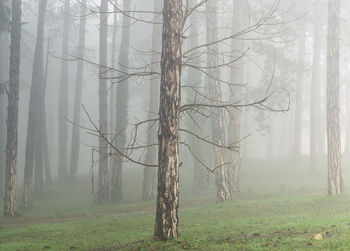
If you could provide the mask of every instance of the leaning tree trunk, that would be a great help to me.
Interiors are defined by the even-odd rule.
[[[154,144],[157,140],[157,132],[158,124],[150,120],[158,118],[155,115],[159,109],[159,78],[153,77],[150,82],[149,105],[149,111],[148,118],[150,121],[148,124],[147,144],[149,145]],[[153,199],[155,195],[155,167],[144,167],[144,173],[143,186],[142,199],[145,200]],[[158,24],[153,24],[152,50],[153,54],[151,58],[152,72],[159,71],[159,65],[155,62],[159,62],[160,58],[157,53],[161,51],[161,39],[162,25]],[[157,155],[156,148],[152,146],[147,148],[145,159],[145,163],[151,164],[152,163],[156,163]],[[158,0],[154,0],[154,11],[156,12],[154,15],[154,20],[157,20],[158,14],[162,9],[162,1]]]
[[[317,133],[321,123],[320,119],[321,109],[320,105],[321,95],[320,60],[321,62],[321,43],[322,39],[321,34],[321,28],[319,20],[320,6],[320,2],[316,1],[314,9],[314,28],[313,55],[312,78],[311,90],[310,111],[310,169],[311,173],[319,173],[319,158],[320,154],[318,151],[318,147],[320,140],[318,137]]]
[[[306,30],[305,25],[301,25],[299,42],[298,55],[298,59],[296,91],[296,95],[295,118],[295,123],[294,132],[295,130],[294,138],[293,153],[293,157],[296,158],[300,157],[301,153],[302,126],[302,113],[303,93],[303,89],[305,67],[305,56],[306,34]]]
[[[125,131],[128,121],[128,101],[129,91],[128,82],[129,81],[125,80],[117,84],[116,95],[116,135],[118,135],[114,141],[117,148],[122,151],[125,146],[126,142],[126,131]],[[125,15],[123,15],[122,35],[120,51],[119,60],[120,67],[123,72],[128,72],[129,60],[129,51],[130,29],[130,18]],[[118,155],[114,157],[114,164],[112,170],[112,176],[111,201],[123,201],[122,184],[122,176],[123,160],[121,156]],[[123,7],[124,11],[130,11],[130,0],[123,0]]]
[[[158,170],[158,185],[156,215],[155,230],[154,235],[156,239],[165,240],[178,237],[178,228],[179,218],[178,214],[179,202],[179,136],[178,132],[179,128],[180,101],[181,69],[182,49],[181,51],[182,41],[182,24],[183,16],[181,0],[165,0],[163,10],[163,29],[162,44],[161,67],[160,103],[159,114],[159,124],[158,141],[159,145],[158,160],[159,167]]]
[[[189,139],[189,144],[191,148],[192,154],[192,160],[194,173],[192,190],[194,193],[198,193],[207,191],[209,186],[209,175],[206,169],[199,161],[205,161],[205,155],[203,147],[201,146],[195,138],[191,136]],[[186,118],[185,123],[186,127],[191,131],[199,134],[207,129],[204,126],[205,124],[202,118],[194,113]],[[191,19],[191,24],[189,38],[189,49],[193,48],[199,45],[198,36],[199,30],[199,16],[192,12]],[[187,73],[187,85],[191,85],[194,88],[201,88],[203,80],[200,73],[197,69],[191,68],[189,66]],[[195,103],[197,96],[196,92],[190,88],[186,88],[186,98],[188,104]],[[190,64],[196,65],[200,65],[201,62],[195,61]],[[193,6],[199,3],[197,0],[193,1]]]
[[[84,64],[83,60],[78,60],[77,64],[76,81],[75,94],[74,105],[73,126],[72,131],[71,154],[70,179],[76,178],[77,174],[79,157],[80,149],[80,129],[78,125],[80,124],[81,108],[82,89],[83,81]],[[82,0],[81,14],[80,12],[81,17],[79,29],[78,55],[78,57],[82,59],[84,58],[85,46],[86,18],[85,17],[87,13],[86,5],[88,0]]]
[[[228,185],[227,167],[225,164],[225,149],[215,146],[214,145],[215,159],[215,169],[217,193],[217,199],[220,201],[225,201],[231,199],[229,184]],[[214,104],[219,104],[222,99],[222,95],[220,83],[218,81],[220,73],[216,66],[217,66],[217,57],[214,53],[218,52],[218,46],[215,44],[208,47],[208,53],[207,57],[208,63],[208,75],[210,76],[208,80],[208,85],[210,93],[210,99],[215,101]],[[224,114],[223,109],[217,109],[213,108],[211,112],[212,126],[212,133],[213,141],[218,145],[225,145]],[[206,21],[207,43],[217,41],[217,26],[216,1],[212,0],[206,1],[206,8],[207,12],[206,17]]]
[[[340,48],[339,50],[340,28],[340,0],[329,0],[328,11],[328,47],[327,58],[327,131],[328,153],[328,194],[331,196],[343,194],[344,190],[341,169],[341,153],[340,130],[340,124],[339,113],[340,109],[339,104],[339,93],[340,89],[339,78],[339,56]]]
[[[231,163],[228,169],[229,175],[229,181],[231,196],[235,193],[239,192],[239,174],[241,167],[240,141],[241,133],[241,111],[234,109],[230,114],[228,133],[229,144],[235,145],[237,147],[235,150],[228,153],[229,159]],[[232,68],[230,73],[230,77],[231,83],[235,85],[230,88],[230,101],[233,103],[237,103],[241,99],[243,94],[241,86],[234,86],[237,85],[243,84],[243,73],[244,75],[243,63],[236,68]],[[244,6],[246,5],[245,0],[233,0],[233,25],[232,34],[236,34],[241,30],[243,30],[243,26]],[[239,58],[243,52],[244,48],[244,44],[243,40],[232,40],[231,48],[232,52],[232,56],[235,58]]]
[[[20,52],[21,30],[21,0],[12,0],[12,9],[11,32],[10,60],[9,83],[8,106],[7,131],[6,163],[6,165],[4,207],[4,216],[15,216],[15,212],[16,208],[15,204],[16,196],[16,179],[17,163],[18,123],[18,113],[19,93],[20,71]]]
[[[107,80],[106,76],[107,70],[107,55],[108,17],[108,0],[101,0],[100,27],[100,34],[99,57],[99,62],[100,66],[99,71],[99,130],[102,135],[106,136],[108,132],[108,99]],[[97,201],[102,202],[107,202],[109,199],[109,192],[108,169],[108,146],[103,137],[99,137],[99,181],[98,188]]]
[[[58,163],[58,174],[60,179],[67,179],[67,129],[68,126],[66,120],[68,113],[68,88],[69,74],[68,65],[67,61],[63,59],[61,62],[60,85],[59,90],[59,98],[58,121],[59,148]],[[65,0],[64,9],[63,15],[64,15],[63,33],[62,40],[62,58],[66,58],[66,54],[68,49],[69,41],[69,33],[70,19],[69,14],[70,4],[70,0]]]
[[[39,10],[36,42],[32,75],[32,79],[28,114],[27,137],[25,156],[24,183],[23,184],[22,207],[27,208],[31,206],[31,201],[33,178],[33,168],[35,162],[35,191],[38,192],[43,189],[43,143],[42,135],[43,120],[43,111],[42,107],[45,103],[44,98],[45,89],[44,84],[44,74],[43,51],[43,37],[47,0],[41,0],[39,3]]]

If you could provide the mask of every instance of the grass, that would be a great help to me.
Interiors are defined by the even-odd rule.
[[[0,218],[0,250],[172,250],[342,250],[350,250],[350,195],[333,198],[326,197],[326,174],[322,173],[318,176],[308,176],[306,160],[296,166],[279,161],[272,162],[250,161],[242,172],[242,192],[231,201],[226,203],[216,203],[214,187],[206,194],[195,196],[189,192],[190,184],[184,184],[181,198],[180,221],[180,238],[166,242],[157,242],[152,239],[154,224],[154,201],[146,202],[138,202],[139,189],[129,190],[137,184],[132,179],[139,179],[139,171],[127,174],[125,184],[127,201],[122,204],[97,205],[93,203],[88,180],[83,178],[77,184],[63,186],[56,184],[51,187],[41,197],[36,197],[34,206],[30,211],[20,212],[22,216],[12,219]],[[345,184],[350,184],[349,174],[345,172]],[[320,232],[323,240],[314,240],[314,236]]]

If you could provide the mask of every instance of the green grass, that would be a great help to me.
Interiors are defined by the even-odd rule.
[[[0,250],[336,250],[350,250],[350,195],[333,198],[326,197],[326,176],[325,171],[317,176],[308,175],[306,160],[296,166],[280,162],[249,161],[242,172],[242,192],[231,201],[226,203],[217,203],[215,199],[215,191],[212,186],[209,193],[196,196],[190,193],[190,184],[184,184],[181,198],[180,221],[180,235],[178,239],[165,242],[153,241],[154,215],[155,202],[138,202],[140,184],[131,182],[134,178],[140,179],[139,171],[126,175],[126,202],[122,204],[108,204],[100,206],[93,203],[88,180],[83,178],[75,185],[64,185],[56,184],[51,187],[40,197],[36,197],[34,207],[28,211],[20,211],[22,216],[12,219],[0,218]],[[313,240],[314,234],[322,233],[323,240]],[[345,184],[350,184],[347,171],[345,173]],[[138,189],[130,190],[136,184]],[[187,177],[187,182],[191,179]]]

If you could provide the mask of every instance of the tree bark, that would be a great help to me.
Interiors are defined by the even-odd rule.
[[[61,63],[60,84],[59,91],[59,98],[58,121],[59,148],[58,163],[58,174],[60,179],[67,179],[67,124],[66,120],[68,113],[68,87],[69,75],[68,64],[66,60],[62,60]],[[69,43],[69,33],[70,19],[69,15],[70,5],[70,0],[65,0],[64,5],[64,13],[63,11],[64,19],[63,29],[62,44],[62,58],[66,58],[66,54],[68,49]]]
[[[148,119],[151,120],[157,118],[156,114],[159,109],[159,85],[160,79],[153,77],[150,82],[149,97],[149,110]],[[155,167],[145,167],[144,170],[143,186],[142,199],[147,200],[153,199],[155,195]],[[158,24],[154,24],[153,26],[152,47],[153,56],[151,57],[152,69],[153,72],[159,71],[159,65],[154,62],[159,62],[160,58],[157,53],[161,51],[161,39],[162,25]],[[157,133],[158,123],[150,122],[148,124],[147,145],[154,144],[157,140]],[[152,147],[148,147],[146,151],[145,162],[149,164],[156,163],[157,157],[157,153],[156,148]],[[163,3],[159,0],[154,0],[154,12],[161,12]],[[159,15],[158,13],[154,13],[154,20],[156,20]]]
[[[339,113],[340,109],[339,105],[339,93],[340,89],[339,78],[339,57],[340,47],[339,43],[340,37],[340,0],[329,0],[328,11],[328,23],[327,70],[327,132],[328,154],[328,195],[331,196],[342,194],[344,193],[344,189],[341,170],[341,153],[340,130],[340,124]]]
[[[6,172],[4,206],[4,216],[15,216],[16,207],[15,203],[16,197],[16,183],[17,161],[18,130],[18,114],[19,92],[20,70],[20,52],[21,30],[21,0],[13,0],[12,3],[11,37],[10,56],[9,86],[8,103],[7,135],[6,160]]]
[[[305,56],[306,34],[306,30],[305,25],[301,25],[300,29],[300,33],[298,53],[298,65],[297,74],[296,93],[295,120],[295,125],[294,129],[295,131],[294,135],[293,156],[295,158],[299,158],[301,155],[301,150],[302,128],[302,113],[303,93],[305,73]]]
[[[181,97],[180,92],[181,79],[182,39],[182,23],[183,17],[182,4],[182,0],[165,0],[163,10],[163,30],[162,43],[161,66],[160,106],[159,111],[159,122],[158,141],[159,145],[158,158],[158,185],[156,214],[155,231],[154,233],[155,239],[165,240],[178,237],[178,228],[179,218],[178,214],[179,202],[179,136],[178,132],[179,126],[180,102]]]
[[[99,62],[100,66],[99,71],[99,127],[101,134],[106,135],[108,132],[108,95],[106,74],[107,70],[107,52],[108,20],[108,0],[101,0],[100,17],[100,34],[99,57]],[[99,136],[99,183],[98,188],[97,201],[102,202],[107,202],[109,199],[109,191],[108,168],[108,148],[107,144],[103,138]]]
[[[126,131],[125,131],[128,121],[128,102],[129,90],[128,81],[126,80],[122,82],[117,84],[116,95],[116,131],[115,131],[118,136],[115,141],[116,147],[122,151],[125,145],[126,141]],[[123,201],[122,183],[123,163],[122,157],[117,155],[114,159],[114,163],[112,171],[112,178],[111,201]],[[130,29],[130,18],[124,15],[123,16],[122,35],[120,51],[119,59],[119,63],[122,71],[128,72],[129,60],[129,51]],[[123,8],[126,12],[130,10],[130,0],[123,0]]]
[[[215,167],[217,167],[215,173],[216,177],[217,197],[218,201],[225,201],[231,198],[228,180],[227,169],[225,157],[225,151],[221,148],[214,146],[215,158]],[[209,71],[208,87],[211,100],[215,100],[217,105],[222,99],[222,93],[220,83],[214,79],[219,79],[220,72],[217,68],[217,56],[213,54],[218,51],[218,46],[215,44],[208,48],[208,52],[207,56]],[[217,145],[225,145],[224,114],[223,109],[212,109],[211,113],[212,133],[213,140]],[[208,0],[206,3],[206,9],[207,13],[206,17],[206,21],[207,43],[217,41],[217,17],[216,10],[217,8],[216,1],[212,0]]]
[[[316,1],[314,9],[314,18],[313,22],[314,28],[313,54],[312,79],[311,89],[310,112],[310,173],[319,173],[319,157],[321,153],[317,151],[320,141],[318,137],[318,129],[321,123],[320,117],[321,111],[321,77],[320,79],[321,43],[322,40],[321,35],[321,27],[319,21],[319,14],[321,7],[320,1]]]
[[[44,27],[46,11],[47,0],[40,0],[39,5],[39,10],[37,31],[36,44],[34,54],[34,59],[32,75],[32,79],[28,115],[27,136],[25,156],[24,183],[23,187],[22,206],[23,208],[27,208],[31,206],[31,202],[33,178],[33,169],[35,166],[35,187],[35,192],[39,192],[43,190],[43,117],[45,98],[44,75],[43,45]]]
[[[76,178],[77,174],[79,157],[80,149],[80,128],[76,125],[80,125],[81,109],[82,89],[83,83],[84,63],[83,60],[78,60],[77,64],[76,81],[75,94],[74,105],[73,126],[72,131],[71,154],[70,179],[72,180]],[[85,41],[86,23],[86,19],[85,17],[87,13],[86,5],[88,0],[83,0],[80,14],[82,18],[80,20],[79,32],[78,51],[78,57],[83,59],[85,54]]]

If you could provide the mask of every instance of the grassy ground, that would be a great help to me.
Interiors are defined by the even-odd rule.
[[[42,195],[36,198],[34,207],[15,219],[0,219],[0,250],[336,250],[350,250],[350,195],[329,199],[326,194],[326,176],[325,171],[317,176],[308,175],[307,162],[295,163],[250,161],[242,172],[242,191],[233,201],[226,203],[216,203],[213,186],[208,194],[196,196],[189,193],[190,185],[184,183],[182,192],[180,218],[180,238],[166,242],[157,242],[152,240],[154,221],[154,201],[141,203],[137,201],[140,186],[139,182],[132,182],[141,172],[129,173],[125,185],[127,198],[125,204],[110,204],[99,206],[92,202],[90,185],[87,179],[81,179],[78,184],[61,186],[57,183],[51,187]],[[349,175],[345,172],[345,183],[350,185]],[[322,234],[322,240],[313,240],[316,234]],[[183,180],[191,180],[183,174]]]

